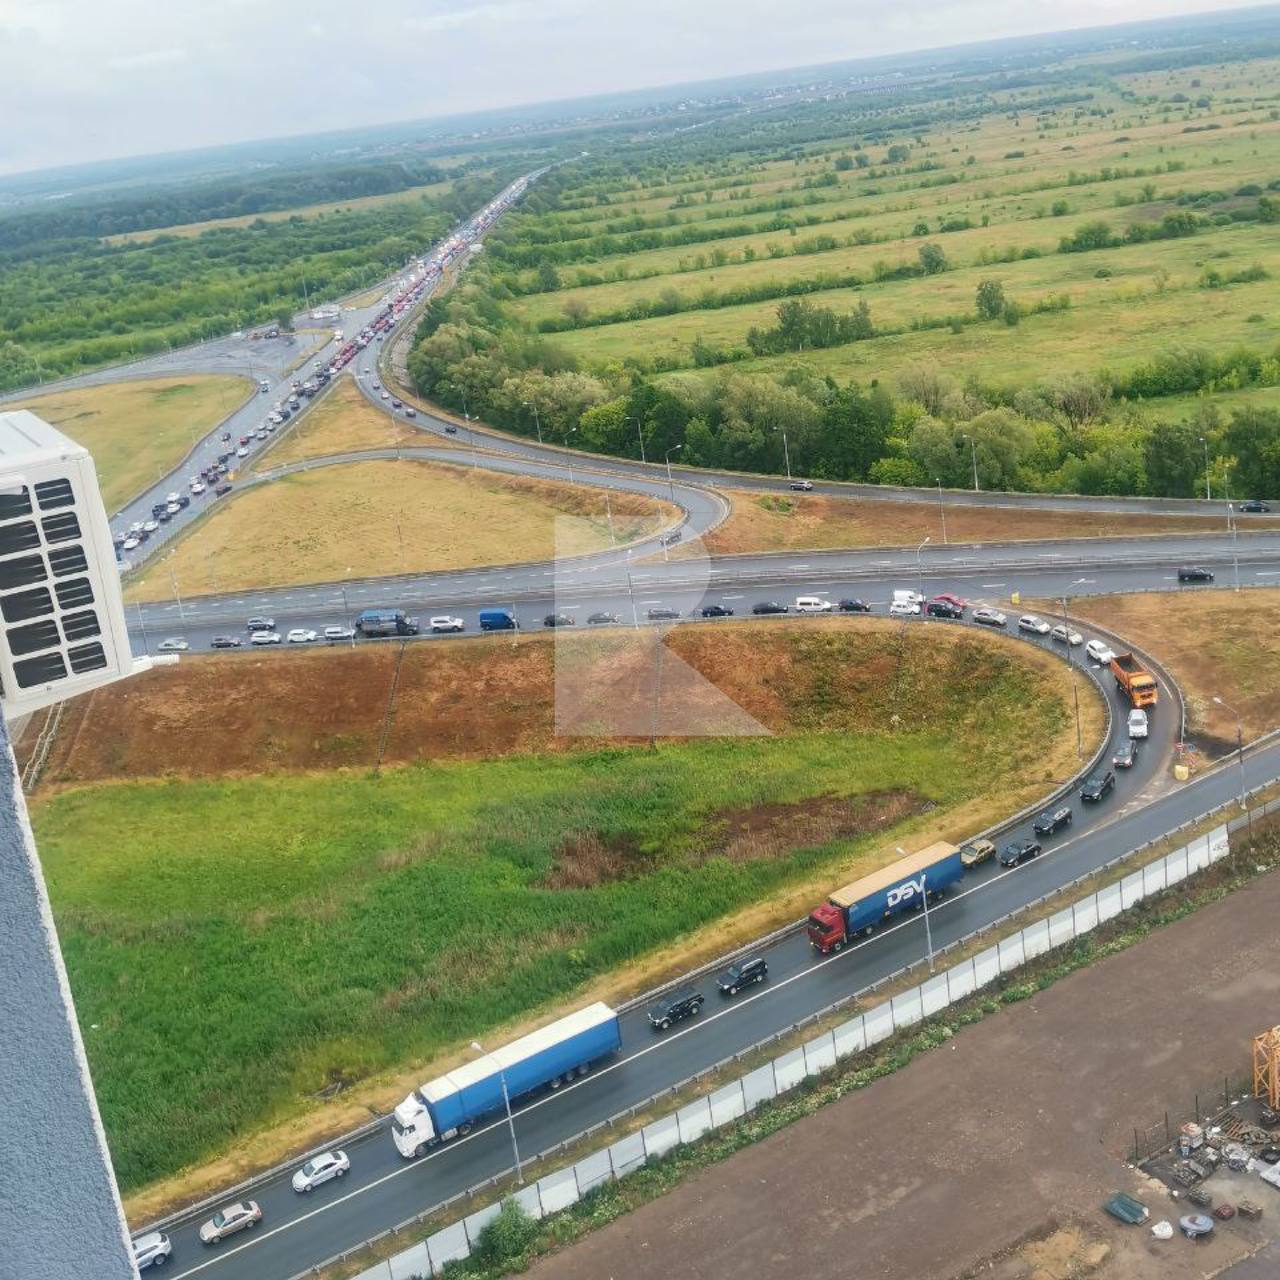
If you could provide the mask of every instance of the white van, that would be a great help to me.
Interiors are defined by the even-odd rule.
[[[797,613],[823,613],[832,611],[834,607],[832,603],[817,596],[801,596],[796,598],[794,608]]]
[[[923,605],[925,601],[925,597],[920,593],[913,590],[895,589],[893,593],[893,602],[918,605]]]

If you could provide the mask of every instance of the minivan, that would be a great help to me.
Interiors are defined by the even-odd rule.
[[[822,613],[831,611],[834,607],[831,602],[816,596],[798,596],[795,601],[795,609],[797,613]]]

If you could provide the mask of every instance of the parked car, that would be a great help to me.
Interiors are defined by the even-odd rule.
[[[140,1270],[154,1266],[161,1267],[167,1262],[172,1253],[172,1245],[170,1240],[164,1233],[156,1231],[147,1233],[131,1241],[134,1265]]]
[[[988,607],[979,607],[972,613],[972,621],[977,624],[1002,628],[1007,625],[1007,616],[1001,611]]]
[[[792,480],[789,485],[789,489],[797,491],[808,492],[813,490],[813,483],[807,480]]]
[[[1051,836],[1070,826],[1073,820],[1073,813],[1070,807],[1065,804],[1055,809],[1041,813],[1035,820],[1032,828],[1037,836]]]
[[[344,1151],[338,1150],[320,1154],[308,1160],[292,1177],[292,1185],[295,1192],[308,1193],[329,1180],[343,1177],[350,1168],[349,1159]]]
[[[960,847],[961,865],[967,870],[991,860],[996,855],[996,846],[990,839],[980,838],[968,842]]]
[[[1185,582],[1214,582],[1214,575],[1212,571],[1202,566],[1183,566],[1177,570],[1177,579],[1180,583]]]
[[[930,616],[956,620],[964,618],[964,610],[947,600],[936,598],[929,601],[926,607],[926,613]]]
[[[1131,768],[1135,763],[1139,752],[1138,744],[1132,740],[1123,740],[1116,746],[1112,759],[1112,765],[1117,768]]]
[[[716,979],[718,989],[726,995],[734,996],[744,987],[762,982],[767,978],[768,968],[766,960],[762,957],[757,956],[734,963]]]
[[[755,604],[752,608],[753,615],[761,615],[784,614],[788,613],[788,606],[775,601],[768,601]]]
[[[316,631],[308,628],[292,628],[287,634],[287,642],[292,643],[309,643],[318,640],[318,635]]]
[[[346,641],[354,638],[354,629],[344,625],[329,625],[323,629],[323,638],[327,641]]]
[[[461,618],[445,615],[440,615],[429,618],[429,628],[434,633],[462,632],[465,628],[465,623]]]
[[[1268,503],[1260,500],[1249,500],[1239,505],[1239,511],[1244,513],[1259,514],[1269,513],[1271,509]]]
[[[262,1220],[262,1212],[256,1201],[249,1200],[230,1205],[214,1214],[212,1218],[200,1227],[199,1234],[201,1241],[206,1245],[218,1243],[229,1235],[254,1227]]]
[[[273,631],[256,631],[251,634],[250,641],[251,645],[278,645],[283,641],[280,633]]]
[[[671,620],[680,618],[681,614],[677,609],[666,607],[652,607],[647,610],[647,617],[651,620]]]
[[[1058,624],[1051,629],[1050,635],[1055,642],[1067,644],[1072,647],[1077,646],[1083,643],[1083,636],[1077,631],[1063,624]]]
[[[1020,839],[1009,843],[1000,851],[999,862],[1002,867],[1015,867],[1038,856],[1042,851],[1042,847],[1039,842],[1029,839]]]
[[[620,621],[619,615],[606,611],[598,611],[588,615],[587,622],[590,625],[604,625],[615,624]]]
[[[250,632],[261,631],[270,631],[275,629],[275,620],[267,616],[256,615],[249,618],[246,623],[246,630]]]
[[[1034,615],[1027,614],[1020,617],[1018,624],[1019,630],[1038,635],[1048,635],[1051,629],[1050,625]]]
[[[889,614],[895,616],[902,616],[919,615],[922,607],[917,603],[905,600],[893,600],[889,606]]]
[[[543,620],[544,627],[562,627],[574,625],[574,619],[568,615],[563,613],[553,613],[545,616]]]
[[[1109,769],[1092,776],[1081,786],[1080,793],[1082,801],[1095,802],[1101,801],[1108,793],[1114,789],[1116,782],[1116,775],[1113,770]]]
[[[1086,645],[1085,650],[1087,656],[1091,661],[1107,667],[1116,655],[1113,650],[1102,641],[1097,639],[1090,639]]]
[[[675,1023],[698,1014],[705,999],[699,992],[684,990],[663,997],[648,1009],[648,1018],[652,1027],[663,1032]]]
[[[871,613],[871,604],[859,598],[846,598],[839,601],[837,607],[837,611],[844,612]]]
[[[1129,712],[1127,723],[1128,735],[1130,739],[1146,739],[1149,734],[1149,721],[1146,711],[1141,709],[1135,709]]]
[[[190,644],[184,637],[169,637],[160,641],[157,647],[157,652],[183,652],[190,649]]]
[[[222,649],[240,647],[242,643],[241,639],[237,636],[225,635],[214,635],[211,641],[211,647],[217,649]]]
[[[734,611],[730,608],[720,605],[707,605],[702,607],[700,613],[703,618],[709,618],[730,617],[734,616]]]

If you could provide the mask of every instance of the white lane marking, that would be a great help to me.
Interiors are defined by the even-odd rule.
[[[1280,571],[1256,571],[1255,576],[1275,576],[1280,573]]]
[[[1007,585],[1005,582],[997,582],[993,583],[985,583],[981,584],[983,589],[991,589],[1003,587]]]
[[[739,600],[745,598],[743,594],[735,594],[733,595],[722,595],[721,600]]]

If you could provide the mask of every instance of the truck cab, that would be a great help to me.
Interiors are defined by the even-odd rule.
[[[819,953],[824,955],[842,949],[846,943],[844,914],[839,908],[826,901],[813,909],[808,918],[807,931],[810,942]]]

